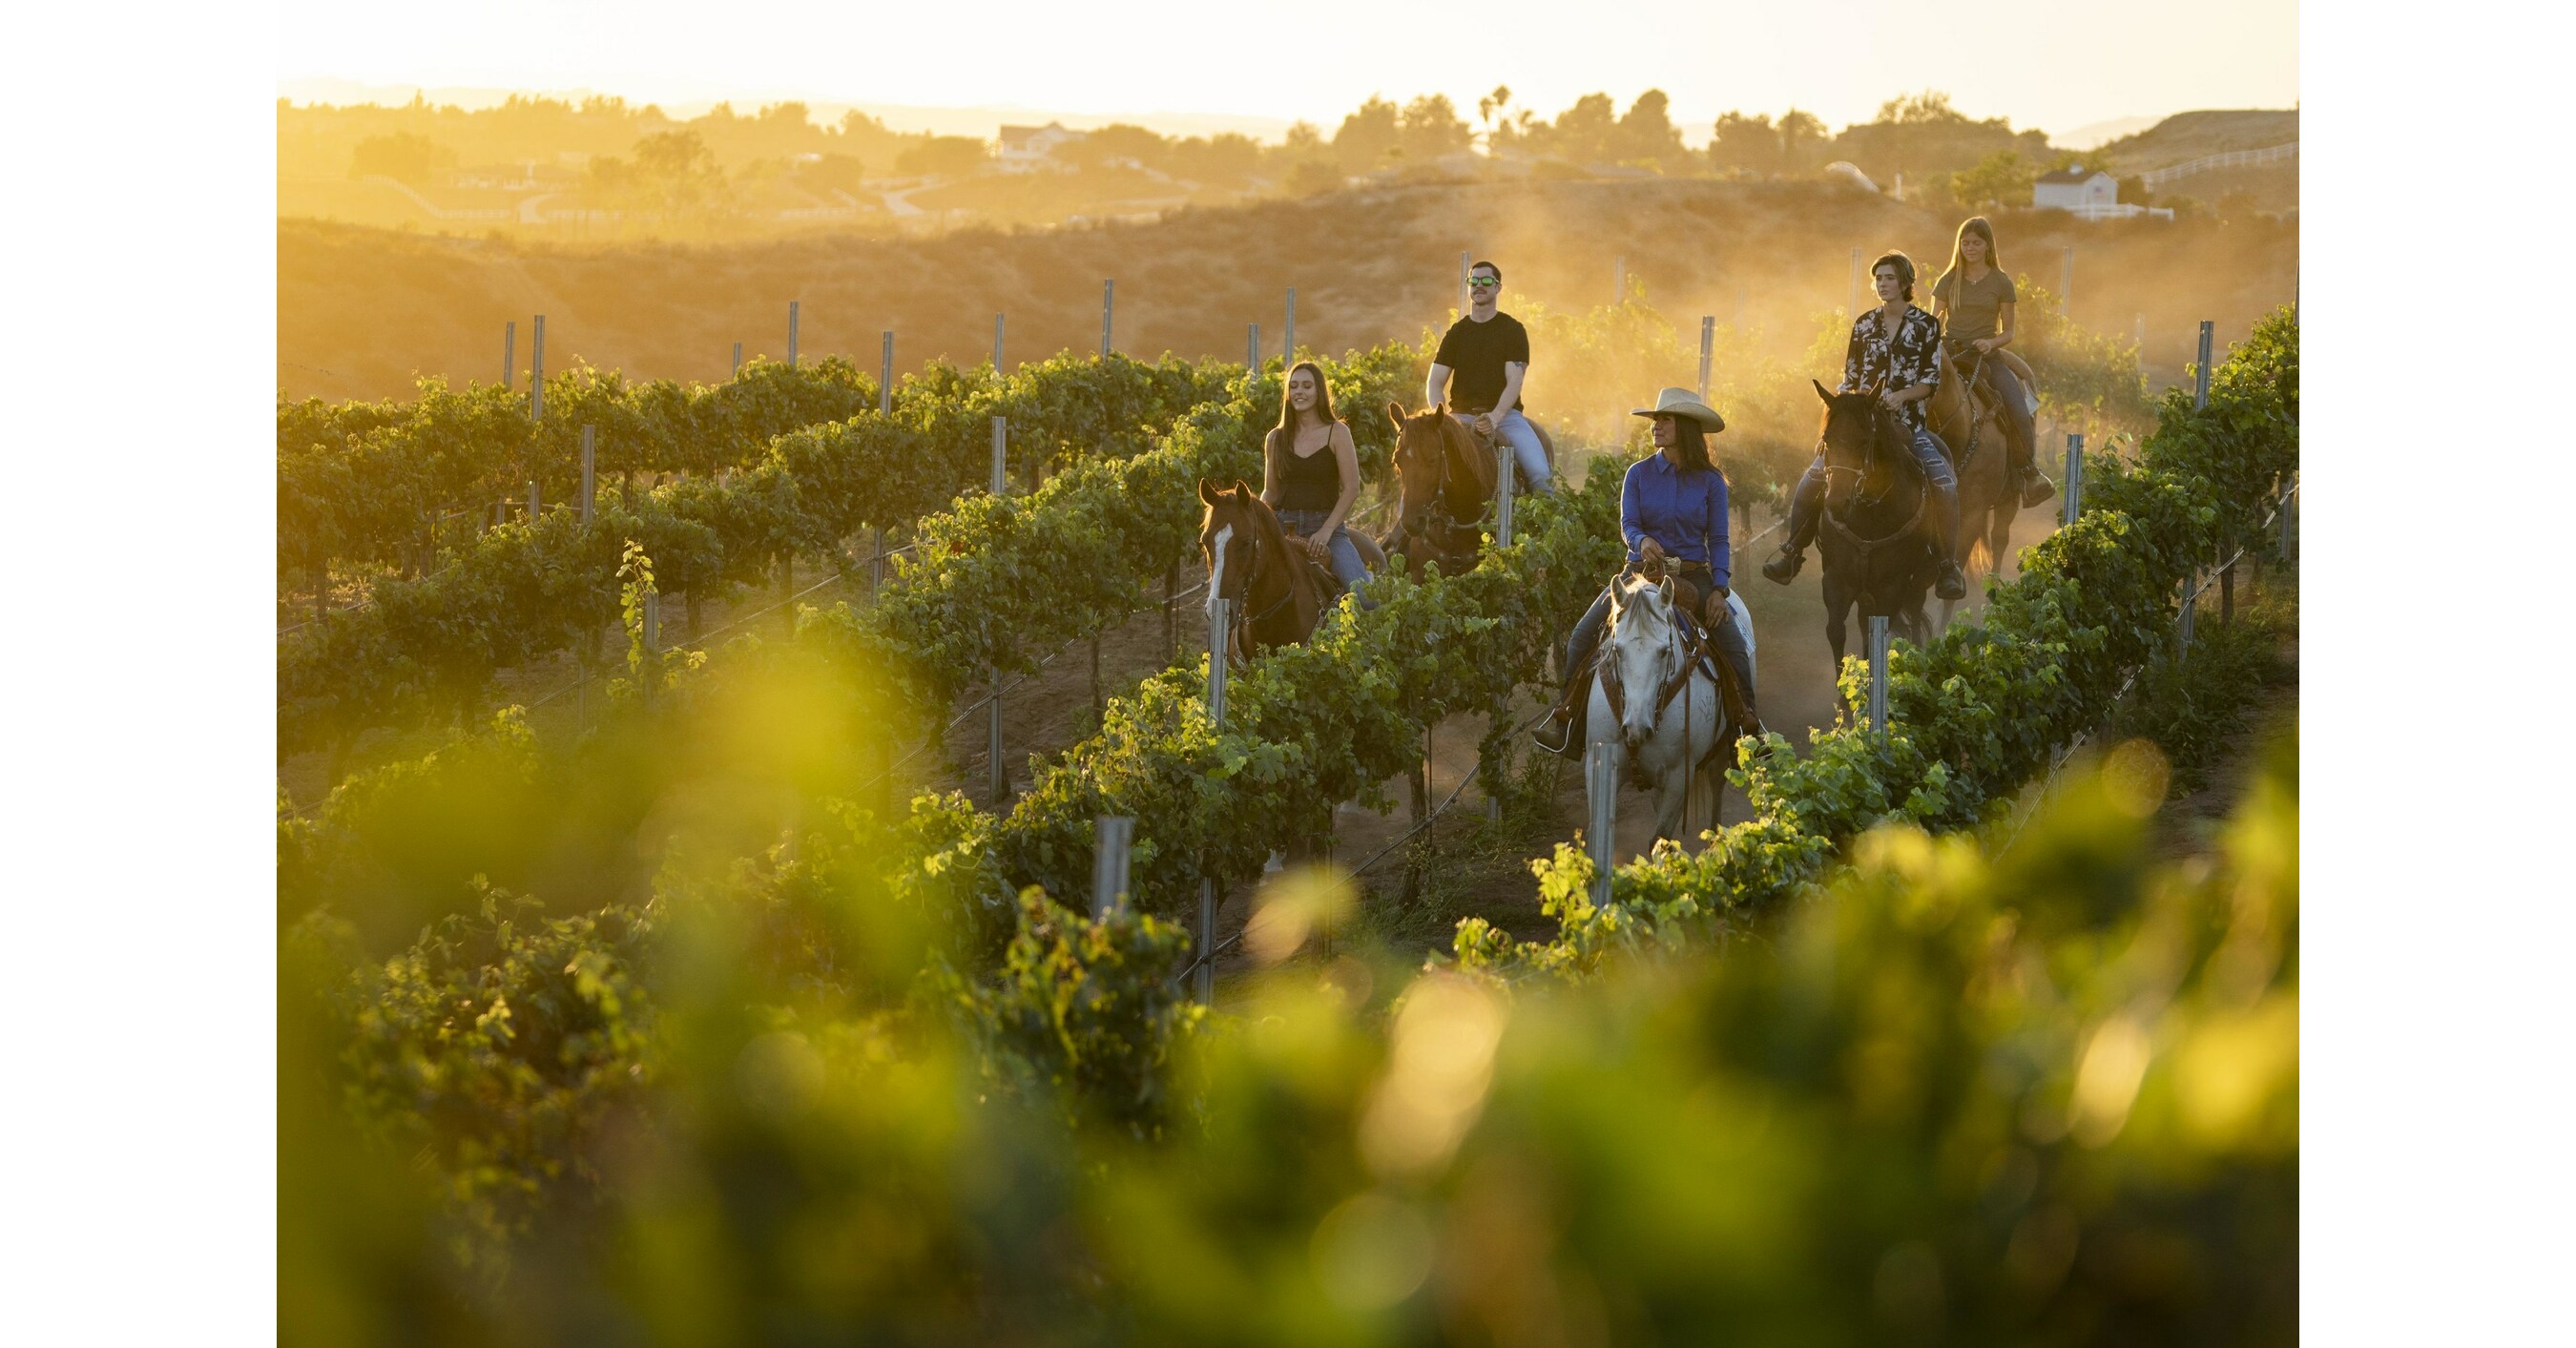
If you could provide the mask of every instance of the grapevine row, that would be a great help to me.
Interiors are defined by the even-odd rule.
[[[777,437],[762,464],[719,480],[691,477],[641,493],[603,493],[591,525],[560,511],[493,529],[448,567],[419,581],[382,583],[371,608],[333,615],[287,646],[280,659],[280,754],[345,744],[360,731],[452,708],[469,720],[495,670],[562,649],[611,620],[617,608],[617,561],[626,541],[640,542],[653,560],[660,590],[698,596],[758,582],[789,556],[826,549],[864,527],[920,520],[916,552],[900,564],[901,586],[874,632],[899,678],[927,670],[921,711],[947,705],[959,680],[995,666],[1025,672],[1034,651],[1095,631],[1138,607],[1140,588],[1186,554],[1195,516],[1176,512],[1196,475],[1258,475],[1258,426],[1275,413],[1276,379],[1245,386],[1237,369],[1233,395],[1200,413],[1193,428],[1131,462],[1079,460],[1088,446],[1113,456],[1129,447],[1125,436],[1086,445],[1053,423],[1012,422],[1010,461],[1022,469],[1071,465],[1030,497],[970,493],[944,514],[920,517],[989,476],[990,432],[970,450],[944,428],[866,416]],[[1329,367],[1334,382],[1382,400],[1411,375],[1413,353],[1393,346]],[[1048,380],[1043,364],[1015,404],[1031,417],[1060,414],[1079,432],[1096,427],[1102,414],[1068,379]],[[1389,449],[1383,428],[1359,427],[1367,461],[1382,466]]]

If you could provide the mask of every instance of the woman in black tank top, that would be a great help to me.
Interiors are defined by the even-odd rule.
[[[1321,369],[1309,360],[1293,365],[1286,378],[1280,421],[1265,438],[1265,483],[1261,498],[1277,513],[1292,542],[1301,545],[1350,589],[1369,577],[1357,550],[1342,526],[1357,496],[1359,480],[1355,445],[1347,426],[1335,417]]]

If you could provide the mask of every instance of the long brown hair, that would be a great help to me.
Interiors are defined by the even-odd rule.
[[[1314,409],[1322,424],[1328,427],[1339,420],[1333,408],[1328,382],[1319,366],[1311,360],[1296,362],[1283,377],[1281,410],[1279,421],[1268,438],[1283,451],[1293,452],[1295,434],[1299,427],[1297,411],[1290,399],[1288,386],[1297,371],[1307,371],[1313,376],[1317,391]]]
[[[1955,234],[1953,249],[1948,266],[1933,286],[1936,297],[1942,286],[1951,284],[1952,277],[1957,276],[1961,285],[1965,284],[1961,243],[1972,233],[1981,238],[1987,246],[1987,265],[1994,270],[2001,272],[2002,268],[1991,225],[1984,216],[1972,216],[1963,221]],[[1955,290],[1951,303],[1958,303]]]

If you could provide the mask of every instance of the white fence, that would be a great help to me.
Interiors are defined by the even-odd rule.
[[[2296,158],[2300,144],[2294,141],[2262,149],[2226,152],[2198,158],[2140,175],[2145,186],[2152,191],[2172,182],[2210,170],[2268,164]]]

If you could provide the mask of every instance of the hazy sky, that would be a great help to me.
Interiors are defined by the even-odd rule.
[[[1330,129],[1366,96],[1447,92],[1471,121],[1476,99],[1501,83],[1545,117],[1597,89],[1625,104],[1647,87],[1666,90],[1687,136],[1700,141],[1717,112],[1809,108],[1835,127],[1868,117],[1895,92],[1944,88],[1964,112],[2062,132],[2097,121],[2211,107],[2287,107],[2299,99],[2296,0],[1991,0],[1959,5],[1871,0],[1569,0],[1430,5],[1344,0],[1281,4],[1169,0],[1083,5],[1005,0],[860,5],[698,0],[282,0],[279,77],[341,77],[370,83],[600,90],[652,102],[779,98],[940,106],[1015,105],[1077,112],[1174,111],[1308,118]]]

